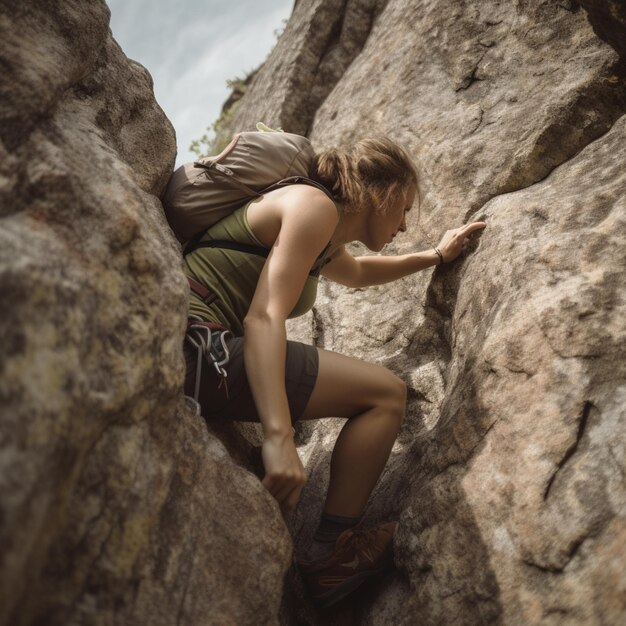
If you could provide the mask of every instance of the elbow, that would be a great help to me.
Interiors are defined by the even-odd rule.
[[[283,316],[276,315],[263,311],[249,311],[243,321],[244,335],[258,330],[262,332],[281,324],[284,327],[286,320]]]
[[[267,323],[268,319],[267,316],[256,314],[248,313],[244,319],[243,324],[244,334],[248,334],[256,328],[262,326]]]
[[[329,277],[328,278],[346,287],[351,288],[356,288],[356,289],[368,286],[366,282],[363,278],[363,274],[360,270],[356,272],[346,273],[339,276]]]
[[[369,286],[366,281],[360,277],[354,277],[348,280],[344,283],[347,287],[355,289],[360,289]]]

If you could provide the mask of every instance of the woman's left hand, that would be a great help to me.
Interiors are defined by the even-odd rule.
[[[444,262],[448,263],[457,258],[462,251],[465,240],[475,231],[483,229],[488,225],[484,222],[474,222],[464,226],[446,231],[438,246],[438,248],[441,253]]]

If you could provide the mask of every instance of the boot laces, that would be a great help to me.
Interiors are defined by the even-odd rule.
[[[377,556],[378,550],[376,550],[376,539],[379,531],[374,528],[372,529],[357,529],[353,531],[352,540],[355,550],[359,556],[363,555],[373,562]]]

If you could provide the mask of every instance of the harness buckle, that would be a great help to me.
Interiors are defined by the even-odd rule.
[[[218,388],[224,383],[228,397],[227,372],[225,368],[230,359],[230,355],[226,341],[231,332],[227,330],[219,330],[212,328],[205,322],[195,316],[190,318],[190,323],[187,330],[186,339],[197,349],[196,375],[194,397],[198,403],[201,377],[202,362],[206,361],[211,363],[215,368],[218,375],[221,379]]]

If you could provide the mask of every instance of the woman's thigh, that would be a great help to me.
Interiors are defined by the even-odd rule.
[[[309,400],[300,419],[306,420],[327,417],[351,417],[377,406],[382,406],[403,415],[406,402],[406,384],[385,367],[370,363],[318,348],[319,362],[317,379]]]

